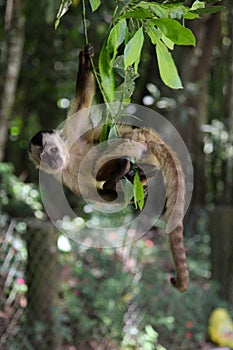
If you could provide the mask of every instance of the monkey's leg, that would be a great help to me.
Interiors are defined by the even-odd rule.
[[[103,189],[98,190],[99,193],[102,198],[107,201],[111,201],[115,200],[118,196],[118,194],[116,190],[116,186],[120,179],[122,179],[127,172],[129,171],[130,167],[130,163],[129,159],[125,158],[117,158],[109,160],[99,169],[99,170],[96,176],[96,180],[99,181],[105,181],[104,186],[103,184]]]
[[[113,158],[115,159],[108,160],[99,170],[96,177],[97,182],[99,181],[104,182],[103,188],[99,189],[98,191],[100,195],[104,200],[108,201],[112,201],[121,196],[120,200],[124,201],[124,196],[123,191],[119,187],[117,191],[116,188],[117,185],[121,179],[126,178],[133,184],[134,182],[135,173],[137,172],[139,176],[141,184],[143,185],[144,193],[144,198],[146,198],[148,194],[148,181],[155,176],[157,170],[154,166],[148,165],[143,165],[143,170],[138,164],[134,164],[130,162],[129,158]],[[134,202],[133,197],[131,202]],[[147,174],[145,176],[145,169]]]
[[[68,115],[71,115],[83,109],[88,108],[91,106],[95,91],[95,85],[94,76],[92,72],[91,61],[90,59],[94,56],[94,50],[91,44],[88,44],[84,51],[81,51],[79,57],[79,68],[77,76],[76,85],[75,95],[75,99],[73,102]]]
[[[68,142],[69,147],[82,135],[87,131],[91,129],[92,125],[89,117],[90,113],[90,109],[95,91],[95,85],[94,76],[92,72],[91,65],[91,58],[94,54],[93,46],[89,44],[86,48],[85,51],[81,51],[79,57],[79,68],[77,76],[75,95],[75,99],[72,101],[63,130],[63,133]]]

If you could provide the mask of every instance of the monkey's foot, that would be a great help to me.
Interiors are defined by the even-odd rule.
[[[80,58],[81,68],[83,67],[85,69],[90,70],[91,68],[91,60],[90,60],[94,55],[94,49],[92,45],[93,44],[88,44],[85,49],[85,50],[80,52]]]
[[[94,57],[94,49],[92,45],[92,44],[89,43],[86,47],[85,50],[85,55],[90,58]]]

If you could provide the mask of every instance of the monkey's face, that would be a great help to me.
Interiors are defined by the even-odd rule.
[[[30,142],[29,149],[30,158],[33,160],[37,167],[39,167],[46,172],[53,174],[60,171],[64,169],[67,163],[67,159],[68,155],[66,153],[66,148],[64,142],[61,137],[59,131],[42,131],[33,136]]]

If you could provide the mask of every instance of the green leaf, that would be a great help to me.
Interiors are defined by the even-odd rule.
[[[169,13],[169,17],[175,19],[182,19],[182,18],[189,10],[190,9],[182,4],[178,3],[179,4],[167,4],[166,7]]]
[[[114,124],[110,129],[108,134],[108,138],[109,140],[111,139],[115,139],[119,137],[119,133],[117,129],[117,126]]]
[[[130,181],[126,178],[124,178],[119,181],[119,182],[122,189],[124,193],[124,199],[126,204],[128,204],[131,200],[134,194],[134,187]]]
[[[176,67],[171,54],[168,50],[166,46],[160,40],[156,46],[156,52],[158,61],[158,65],[161,78],[164,83],[171,88],[175,89],[179,89],[183,87]]]
[[[182,17],[185,19],[191,20],[194,19],[199,18],[198,12],[197,14],[195,11],[191,12],[193,11],[189,11]]]
[[[155,341],[154,342],[158,339],[158,334],[153,328],[151,325],[146,325],[145,328],[146,333],[151,337],[151,341]]]
[[[181,45],[191,45],[195,46],[196,42],[195,37],[191,30],[183,26],[176,20],[169,18],[161,18],[159,19],[153,20],[153,24],[157,26],[166,37],[176,44]]]
[[[119,75],[124,79],[123,83],[122,83],[116,88],[115,93],[115,100],[127,103],[130,102],[130,98],[134,91],[135,87],[135,80],[138,76],[138,74],[135,74],[135,69],[134,71],[133,67],[128,67],[127,71],[124,68],[124,58],[122,54],[121,56],[117,56],[113,66],[115,72]]]
[[[124,51],[124,57],[125,69],[139,60],[140,60],[141,52],[144,40],[143,29],[144,28],[140,27],[131,39],[126,45]]]
[[[107,41],[107,48],[109,52],[110,53],[114,52],[114,59],[116,55],[118,47],[121,45],[125,38],[126,28],[126,21],[125,19],[121,19],[111,30]]]
[[[61,18],[63,17],[68,10],[69,8],[72,4],[72,0],[62,0],[61,4],[58,11],[55,23],[55,29],[57,29],[60,23]]]
[[[123,83],[118,86],[116,90],[118,91],[116,92],[120,92],[120,101],[126,102],[129,101],[129,100],[133,93],[135,88],[135,83],[133,78],[129,78],[131,77],[128,75],[127,75]]]
[[[161,31],[160,31],[153,26],[153,24],[148,24],[146,28],[146,31],[148,35],[149,36],[151,41],[154,45],[158,43],[162,37],[162,35]]]
[[[117,56],[113,64],[114,72],[115,72],[123,78],[125,78],[125,72],[126,74],[124,67],[124,56],[122,55],[118,56]]]
[[[174,42],[173,42],[163,34],[162,35],[162,40],[167,47],[171,50],[175,49],[174,48]]]
[[[192,11],[189,11],[195,14],[201,14],[199,15],[206,14],[211,14],[219,12],[225,9],[225,7],[223,6],[211,6],[204,8],[200,8],[196,10]]]
[[[138,208],[142,211],[144,204],[144,192],[143,187],[140,181],[140,176],[139,178],[138,172],[135,172],[134,179],[133,188],[134,186],[134,201],[136,210]]]
[[[121,17],[122,18],[133,18],[141,20],[143,19],[152,18],[154,17],[152,13],[149,10],[141,8],[139,9],[135,9],[124,13]]]
[[[100,143],[104,142],[108,139],[109,131],[111,127],[111,124],[107,123],[105,123],[102,128],[100,136]]]
[[[100,52],[99,57],[99,69],[101,81],[101,84],[103,88],[105,94],[110,102],[114,101],[114,96],[115,86],[113,69],[112,68],[112,64],[110,56],[106,46],[106,42],[105,42]]]
[[[169,14],[167,7],[168,6],[158,5],[160,4],[149,3],[145,1],[141,1],[138,5],[137,3],[137,7],[148,10],[160,18],[167,18]]]
[[[99,7],[101,3],[101,0],[89,0],[89,2],[91,6],[92,12],[95,12]]]
[[[205,8],[205,2],[203,1],[196,0],[192,5],[191,10],[196,10],[202,8],[202,9]]]

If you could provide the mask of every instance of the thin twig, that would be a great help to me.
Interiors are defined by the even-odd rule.
[[[112,118],[114,119],[114,117],[113,115],[109,104],[105,93],[102,87],[102,85],[97,72],[92,58],[90,58],[91,63],[93,72],[94,75],[99,88],[101,93],[103,97],[104,103],[106,104],[107,110]],[[86,17],[86,13],[85,0],[82,0],[82,14],[84,33],[86,45],[89,43],[88,37],[87,24]]]

